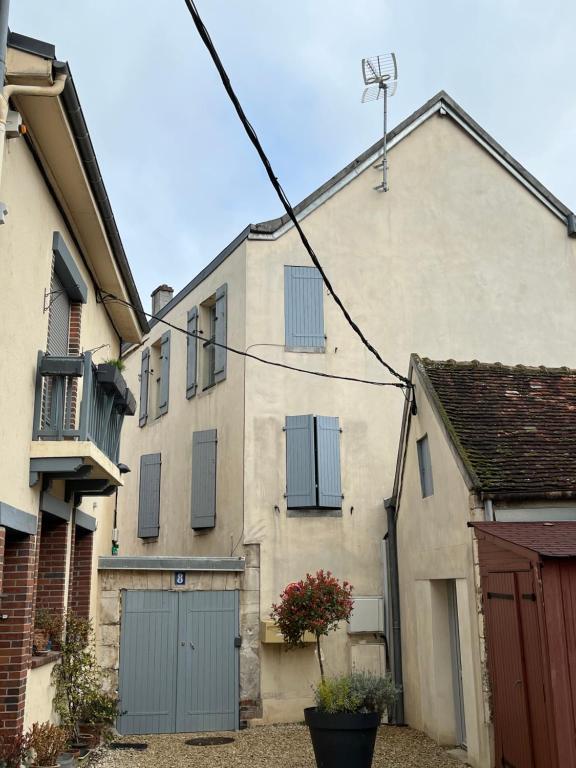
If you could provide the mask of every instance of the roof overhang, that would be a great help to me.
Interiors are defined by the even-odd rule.
[[[116,296],[141,309],[141,304],[117,230],[79,103],[68,65],[53,61],[49,56],[51,47],[43,43],[11,34],[9,39],[6,78],[9,83],[51,86],[55,68],[67,73],[67,82],[63,93],[60,97],[46,98],[19,95],[14,97],[14,103],[28,129],[27,137],[43,173],[74,237],[94,281],[96,289]],[[147,328],[146,319],[130,307],[116,303],[108,303],[107,309],[119,335],[127,341],[138,342]]]

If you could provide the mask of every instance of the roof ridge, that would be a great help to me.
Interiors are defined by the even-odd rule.
[[[453,359],[437,360],[425,357],[419,358],[426,369],[435,366],[455,369],[460,368],[469,370],[470,369],[499,370],[517,372],[563,374],[576,375],[576,369],[565,366],[526,365],[524,364],[508,364],[497,361],[491,363],[475,359],[468,361],[458,361]]]

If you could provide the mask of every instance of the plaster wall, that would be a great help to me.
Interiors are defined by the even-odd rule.
[[[576,243],[567,237],[566,226],[448,118],[433,116],[389,152],[391,190],[383,195],[374,192],[380,172],[370,167],[306,217],[302,224],[330,279],[355,320],[393,368],[405,374],[412,350],[436,359],[452,358],[553,365],[576,364],[571,330],[575,323]],[[354,584],[357,594],[382,594],[381,541],[386,529],[383,499],[390,496],[404,399],[398,390],[310,377],[246,362],[245,541],[261,544],[261,611],[265,618],[284,585],[323,566]],[[293,228],[276,239],[249,239],[247,257],[247,347],[272,360],[326,373],[394,381],[362,345],[325,291],[324,300],[326,351],[317,355],[284,351],[283,266],[311,264]],[[286,499],[284,416],[305,414],[340,417],[343,508],[340,518],[288,517]],[[300,677],[291,676],[285,690],[277,668],[297,663],[274,652],[263,652],[264,716],[278,717],[280,710],[293,712],[284,700],[309,701],[313,666],[302,651]],[[425,528],[432,538],[421,556],[467,578],[464,556],[469,539],[450,545],[438,542],[438,530]],[[340,651],[325,653],[335,672],[349,667],[348,640],[342,636]],[[468,502],[453,511],[460,517]]]
[[[58,722],[58,717],[55,712],[52,705],[55,689],[51,681],[51,676],[55,663],[50,663],[28,671],[23,731],[25,732],[35,723]]]
[[[31,488],[29,484],[29,467],[32,433],[37,352],[47,348],[48,312],[44,311],[45,293],[50,291],[53,231],[61,233],[88,287],[88,301],[82,307],[81,330],[81,350],[88,350],[106,345],[92,356],[96,363],[119,355],[119,338],[102,304],[97,303],[94,284],[71,233],[24,139],[7,141],[0,199],[6,201],[9,211],[5,224],[0,227],[0,293],[2,301],[3,351],[0,362],[0,379],[2,390],[0,401],[0,439],[3,449],[0,465],[0,500],[33,515],[39,514],[41,481]],[[29,671],[25,712],[26,722],[50,719],[52,693],[45,680],[48,666]],[[113,498],[102,498],[84,501],[80,508],[97,518],[99,526],[94,549],[93,585],[96,585],[96,555],[109,553]],[[63,500],[63,483],[56,482],[50,493]],[[92,593],[92,608],[97,608],[95,587]],[[91,258],[97,260],[99,255],[87,249]],[[82,383],[80,379],[78,405],[81,399]]]
[[[469,762],[479,768],[490,768],[491,731],[483,681],[484,671],[483,626],[478,615],[480,607],[477,598],[478,575],[475,570],[472,531],[466,525],[470,519],[483,519],[482,510],[471,503],[471,496],[442,429],[422,389],[416,380],[417,415],[411,418],[398,516],[398,550],[402,631],[402,657],[404,680],[406,723],[418,729],[423,730],[442,744],[456,744],[457,736],[453,682],[452,653],[450,645],[447,582],[456,579],[465,722]],[[416,443],[424,435],[428,435],[434,487],[433,495],[422,498]]]

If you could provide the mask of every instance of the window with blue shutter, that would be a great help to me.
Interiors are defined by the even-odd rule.
[[[341,509],[342,503],[340,454],[340,429],[338,417],[306,416],[287,416],[285,425],[286,439],[286,496],[288,509]]]
[[[189,400],[196,395],[197,387],[197,359],[198,339],[194,336],[187,336],[187,362],[186,385],[186,396]],[[187,330],[189,334],[197,334],[198,328],[198,311],[197,307],[193,307],[187,314]]]
[[[216,505],[217,436],[217,430],[212,429],[193,432],[192,456],[192,482],[191,505],[191,527],[196,530],[215,527]]]
[[[159,415],[163,415],[168,412],[169,394],[170,370],[170,346],[171,340],[170,331],[166,331],[161,337],[160,350],[160,382],[158,408]]]
[[[147,423],[148,413],[148,397],[149,383],[150,361],[150,348],[145,348],[142,353],[141,360],[140,385],[139,423],[140,428]]]
[[[323,352],[325,348],[324,319],[323,306],[323,282],[319,271],[314,267],[306,267],[284,266],[285,338],[285,344],[287,349],[295,351],[299,350]]]
[[[430,451],[428,436],[426,435],[417,441],[417,449],[419,470],[421,486],[422,497],[427,497],[433,495],[433,482],[431,462]]]
[[[138,514],[138,538],[154,538],[158,536],[159,530],[160,496],[161,466],[161,453],[141,455],[140,468],[139,501]]]

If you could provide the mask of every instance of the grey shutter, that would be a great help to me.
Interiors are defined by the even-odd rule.
[[[198,339],[189,335],[187,338],[187,363],[186,386],[186,396],[189,400],[195,396],[197,388],[197,353]],[[196,334],[198,326],[198,311],[197,307],[193,307],[187,314],[187,329],[188,333]]]
[[[139,424],[140,428],[146,424],[148,416],[148,401],[149,379],[149,372],[150,352],[149,348],[145,348],[142,353],[141,361],[140,384]]]
[[[338,417],[330,417],[316,416],[316,442],[318,477],[318,506],[327,508],[338,509],[342,507],[341,475],[340,458],[340,430]]]
[[[433,483],[429,441],[427,435],[417,441],[417,449],[422,496],[425,497],[433,495]]]
[[[217,430],[211,429],[193,433],[192,459],[191,528],[196,529],[213,528],[215,524],[216,506],[216,469],[217,447]]]
[[[160,395],[160,400],[158,408],[160,416],[168,412],[169,394],[170,368],[170,330],[162,334],[160,352],[161,368]]]
[[[161,463],[161,453],[141,455],[138,519],[138,537],[145,538],[157,537],[159,530]]]
[[[288,509],[316,507],[316,484],[314,438],[314,418],[311,414],[303,416],[287,416],[285,425],[286,433],[286,485],[287,505]]]
[[[227,285],[225,284],[216,290],[216,317],[215,338],[216,344],[227,345]],[[215,358],[214,379],[215,383],[222,381],[226,378],[227,356],[227,350],[220,346],[215,346]]]
[[[323,351],[325,347],[323,301],[323,282],[319,271],[314,267],[304,267],[284,266],[285,332],[285,347],[296,349],[301,348]]]

